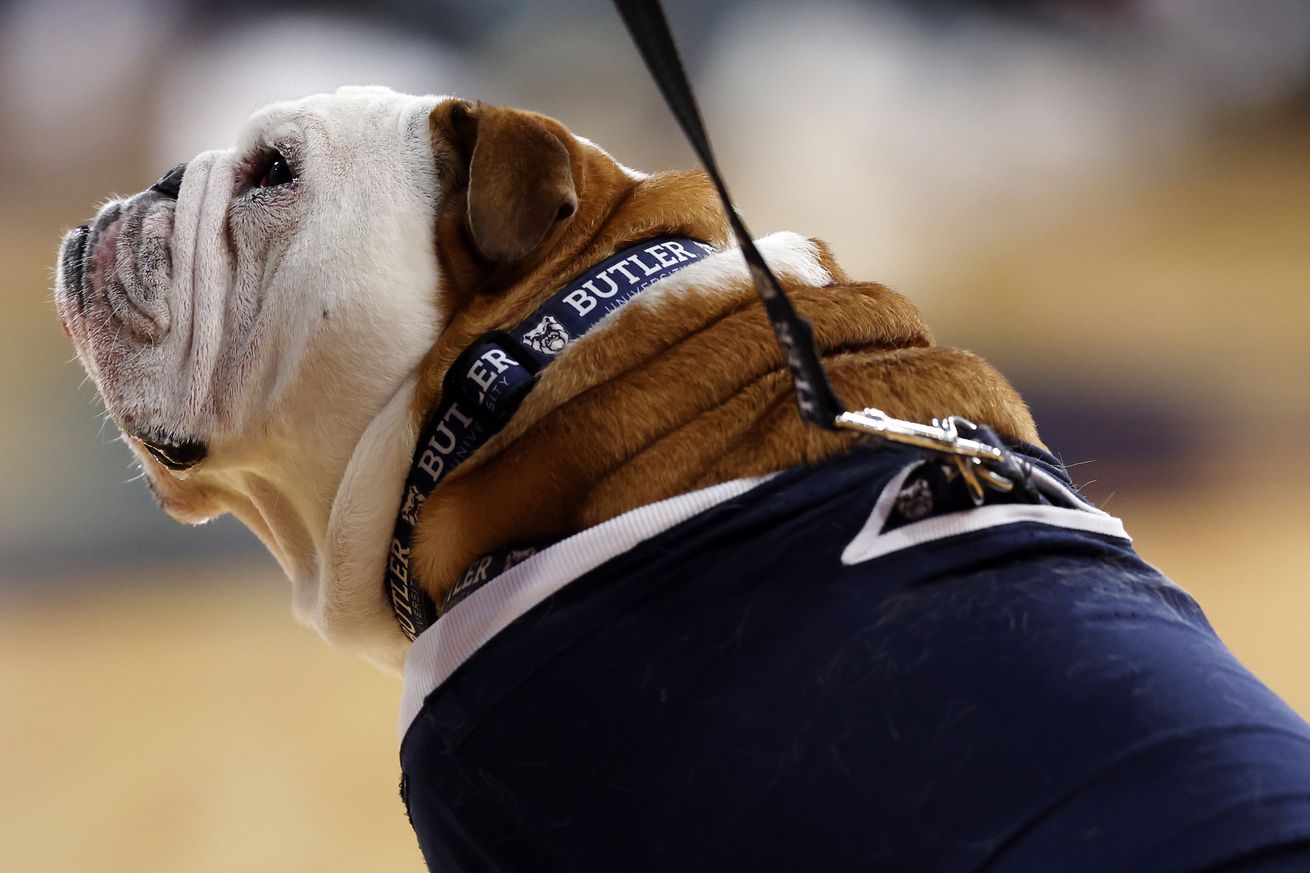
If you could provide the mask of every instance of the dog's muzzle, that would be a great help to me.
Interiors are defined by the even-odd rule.
[[[60,315],[66,331],[73,333],[69,318],[84,314],[94,298],[104,297],[112,317],[137,334],[143,342],[157,341],[167,330],[167,307],[161,297],[171,281],[171,255],[169,248],[172,227],[171,212],[160,205],[177,200],[187,165],[180,163],[144,192],[126,200],[108,204],[92,221],[71,231],[64,240],[60,265],[61,274]]]
[[[136,351],[163,342],[172,327],[172,243],[174,211],[188,164],[175,166],[148,189],[132,197],[106,204],[92,221],[71,230],[62,243],[56,299],[60,321],[90,369],[99,370],[98,379],[108,376]],[[203,442],[158,432],[158,425],[132,421],[129,412],[115,421],[129,435],[139,440],[155,459],[172,471],[186,470],[203,460],[208,450]]]

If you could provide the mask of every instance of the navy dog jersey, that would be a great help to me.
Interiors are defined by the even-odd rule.
[[[465,614],[493,616],[510,608],[497,587],[529,574],[548,549],[472,594],[418,638],[406,672],[414,709],[403,716],[402,791],[426,861],[433,871],[906,871],[910,873],[1193,873],[1214,870],[1310,870],[1310,727],[1242,666],[1221,643],[1192,599],[1137,556],[1116,520],[1091,509],[1004,503],[974,508],[934,505],[940,477],[912,451],[871,448],[775,476],[657,533],[555,586],[450,659],[441,627]],[[1040,473],[1065,479],[1062,468],[1037,464]]]

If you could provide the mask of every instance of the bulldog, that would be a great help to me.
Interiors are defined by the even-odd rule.
[[[546,116],[453,98],[350,87],[256,112],[230,149],[202,153],[136,196],[109,202],[61,243],[55,293],[59,317],[164,511],[190,524],[230,511],[259,536],[291,579],[293,612],[330,641],[406,677],[401,721],[403,797],[432,869],[602,869],[1211,870],[1276,846],[1303,862],[1310,843],[1310,729],[1224,650],[1192,600],[1137,557],[1120,522],[1085,503],[1042,443],[1019,393],[979,356],[934,344],[911,302],[897,292],[847,277],[823,242],[784,231],[757,243],[806,320],[833,385],[846,402],[917,422],[958,415],[999,435],[1040,488],[979,497],[941,459],[800,423],[784,363],[708,179],[699,172],[638,173]]]

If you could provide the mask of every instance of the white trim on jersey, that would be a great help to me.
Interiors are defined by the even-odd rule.
[[[1045,485],[1065,491],[1080,509],[1030,504],[997,504],[934,516],[884,532],[883,528],[906,479],[924,461],[917,461],[908,465],[893,477],[884,488],[863,528],[844,549],[841,558],[843,565],[850,566],[948,537],[1021,522],[1033,522],[1065,529],[1089,532],[1131,541],[1121,520],[1085,503],[1054,477],[1034,466],[1031,473]]]
[[[773,475],[735,480],[643,506],[580,532],[529,557],[460,601],[414,641],[405,660],[404,687],[399,716],[399,734],[402,739],[427,697],[480,648],[519,617],[575,579],[650,538],[718,504],[738,496],[768,480]]]

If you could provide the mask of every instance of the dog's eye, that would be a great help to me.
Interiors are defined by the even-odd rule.
[[[261,188],[276,187],[290,183],[296,178],[287,159],[278,151],[270,150],[262,159],[253,176],[257,180],[256,185]]]

